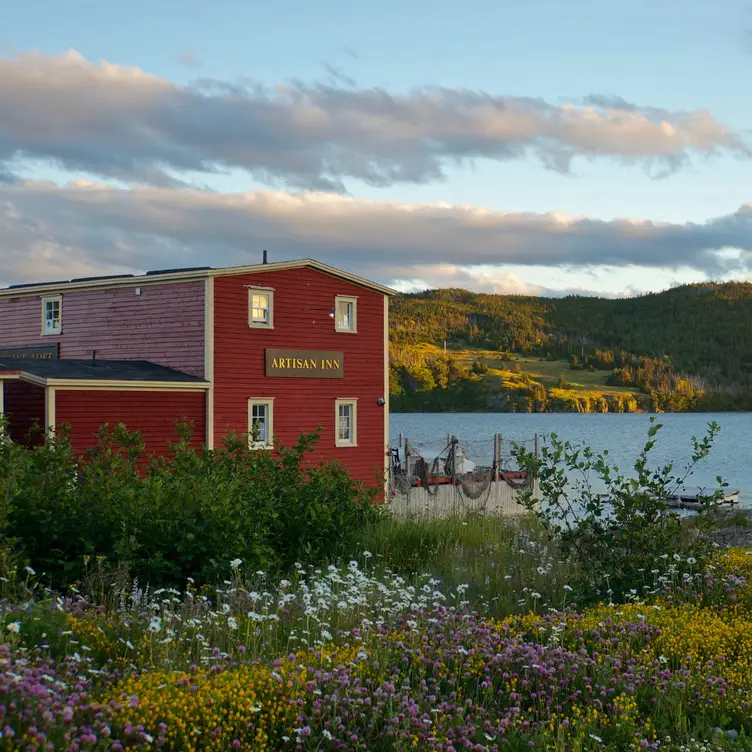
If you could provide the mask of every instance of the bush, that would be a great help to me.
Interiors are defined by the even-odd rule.
[[[648,468],[648,457],[661,426],[653,416],[647,441],[634,464],[634,476],[628,477],[608,463],[608,451],[597,454],[587,445],[575,445],[562,441],[552,432],[549,442],[542,447],[540,457],[516,444],[511,451],[520,467],[538,478],[540,493],[538,498],[531,491],[520,494],[520,503],[535,514],[558,544],[565,556],[572,556],[579,565],[581,602],[604,593],[615,599],[645,594],[634,588],[649,587],[660,560],[669,560],[674,572],[681,573],[684,568],[694,570],[708,559],[713,547],[707,534],[714,521],[710,512],[727,484],[717,477],[717,491],[700,499],[703,505],[690,530],[681,517],[668,503],[669,497],[682,487],[697,463],[707,456],[719,429],[717,423],[710,423],[706,436],[701,440],[693,438],[693,457],[681,475],[675,476],[672,463],[656,469]],[[593,477],[598,479],[601,490],[594,489]]]
[[[190,576],[204,582],[214,582],[236,557],[255,569],[284,570],[296,561],[317,562],[339,555],[363,524],[380,514],[374,503],[375,491],[356,481],[334,462],[311,464],[308,457],[319,436],[304,434],[292,448],[278,446],[272,451],[249,450],[246,440],[228,435],[217,450],[191,448],[189,426],[181,425],[170,457],[146,457],[141,437],[122,426],[100,429],[96,447],[79,463],[64,432],[33,451],[7,442],[0,447],[0,523],[7,538],[16,540],[20,553],[57,585],[67,585],[81,579],[87,562],[98,556],[100,565],[127,567],[131,575],[152,584],[175,584]]]

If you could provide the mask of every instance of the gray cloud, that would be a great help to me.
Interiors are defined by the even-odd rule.
[[[507,160],[534,156],[550,169],[566,172],[574,158],[608,158],[648,167],[662,174],[679,168],[694,156],[728,154],[749,159],[750,149],[740,136],[705,110],[674,112],[629,103],[617,97],[593,95],[576,105],[557,106],[539,99],[497,96],[477,91],[436,88],[402,93],[348,86],[339,68],[328,71],[340,79],[327,86],[297,82],[269,89],[254,83],[201,80],[183,87],[140,70],[104,63],[94,65],[73,52],[64,55],[22,54],[0,59],[0,164],[24,158],[51,160],[67,169],[137,183],[168,186],[181,184],[180,173],[215,173],[239,168],[272,185],[345,192],[347,179],[359,179],[375,186],[443,180],[446,166],[480,159]]]
[[[472,207],[390,203],[309,192],[297,195],[265,190],[244,194],[218,194],[199,191],[143,187],[126,190],[81,182],[62,187],[45,181],[20,184],[0,186],[0,275],[4,283],[65,277],[84,269],[91,274],[210,264],[215,266],[257,263],[261,248],[269,249],[274,259],[310,257],[386,282],[441,275],[441,265],[464,268],[507,265],[570,268],[596,266],[688,269],[716,277],[752,269],[752,203],[732,213],[700,223],[672,224],[626,219],[608,221],[560,214],[507,213]],[[480,275],[475,275],[478,287],[493,283]]]

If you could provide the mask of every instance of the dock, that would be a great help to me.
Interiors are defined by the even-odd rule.
[[[714,489],[696,488],[682,488],[667,498],[667,502],[670,507],[691,510],[700,510],[706,506],[701,499],[705,496],[711,496],[715,493]],[[726,489],[713,506],[730,506],[739,504],[740,496],[740,489]]]

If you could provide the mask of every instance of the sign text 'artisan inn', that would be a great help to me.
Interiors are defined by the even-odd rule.
[[[343,352],[292,350],[266,349],[265,353],[266,377],[326,378],[344,378],[344,356]]]

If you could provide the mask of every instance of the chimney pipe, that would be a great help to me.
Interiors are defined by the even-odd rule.
[[[263,264],[267,264],[268,262],[267,251],[265,248],[263,251],[263,260],[262,262]]]
[[[96,366],[96,350],[92,350],[92,366]]]

